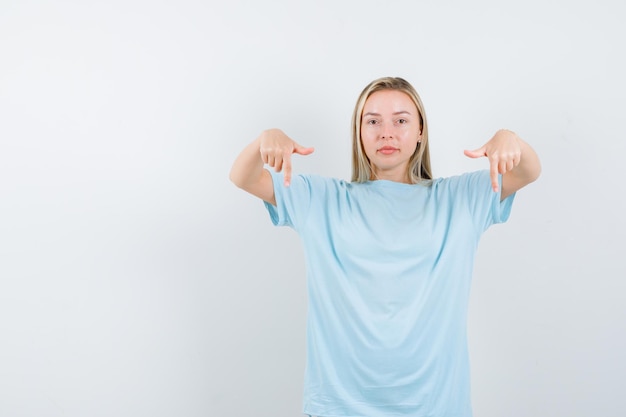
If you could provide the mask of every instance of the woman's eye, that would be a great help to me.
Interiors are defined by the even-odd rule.
[[[373,119],[367,121],[368,124],[373,125],[377,124],[377,120]]]
[[[398,122],[399,124],[403,124],[407,123],[406,119],[399,119]]]

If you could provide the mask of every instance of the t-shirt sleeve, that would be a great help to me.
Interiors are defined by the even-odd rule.
[[[277,173],[272,170],[268,170],[272,176],[276,206],[266,202],[263,202],[269,213],[272,223],[277,226],[289,226],[297,230],[300,225],[304,222],[309,210],[311,199],[311,182],[307,176],[301,175],[296,175],[292,176],[289,187],[285,187],[284,182],[284,177],[282,173]]]
[[[460,185],[464,190],[467,200],[468,208],[476,226],[478,232],[483,233],[490,225],[506,222],[510,215],[515,194],[508,196],[505,200],[501,201],[501,193],[502,177],[500,174],[498,180],[500,185],[497,192],[494,192],[491,186],[490,170],[482,170],[462,175]]]

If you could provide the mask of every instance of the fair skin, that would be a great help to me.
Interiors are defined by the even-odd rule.
[[[388,180],[397,182],[410,183],[407,171],[409,160],[415,151],[418,143],[422,140],[420,120],[418,109],[408,95],[398,90],[383,90],[374,93],[369,96],[364,105],[361,126],[361,141],[366,155],[370,161],[373,177],[370,179]]]
[[[288,187],[291,179],[291,158],[293,154],[310,155],[315,149],[301,146],[290,138],[279,129],[271,129],[265,131],[242,151],[236,159],[231,169],[230,178],[235,185],[271,204],[276,205],[272,178],[269,172],[264,168],[265,163],[279,172],[284,171],[284,185]]]
[[[537,154],[529,145],[513,132],[502,128],[483,146],[474,150],[465,150],[464,154],[471,158],[487,157],[489,161],[492,186],[494,192],[498,192],[498,174],[502,174],[502,180],[501,201],[538,178],[541,172],[541,164]]]
[[[383,179],[399,182],[408,182],[407,173],[408,161],[422,137],[417,108],[408,95],[396,90],[383,90],[372,94],[366,101],[363,113],[361,129],[361,138],[365,152],[370,161],[375,179]],[[315,149],[300,145],[278,129],[271,129],[263,132],[238,155],[231,169],[230,179],[237,186],[271,204],[276,205],[272,178],[265,166],[284,172],[284,185],[289,186],[292,170],[292,155],[310,155]],[[492,185],[493,191],[498,191],[498,174],[502,174],[501,200],[537,179],[541,171],[540,161],[534,150],[513,132],[499,129],[491,139],[482,146],[474,150],[465,150],[465,155],[471,158],[485,157],[489,160]]]

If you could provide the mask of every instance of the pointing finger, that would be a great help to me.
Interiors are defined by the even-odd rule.
[[[287,153],[283,155],[283,159],[284,179],[284,184],[287,188],[290,184],[292,170],[291,159],[291,155]]]
[[[498,162],[495,160],[491,160],[490,163],[490,174],[492,186],[493,191],[497,193],[499,185],[498,180]]]

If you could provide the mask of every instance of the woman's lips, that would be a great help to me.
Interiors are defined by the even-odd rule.
[[[383,147],[378,149],[378,152],[384,155],[388,155],[392,154],[398,150],[399,149],[389,146],[385,146]]]

